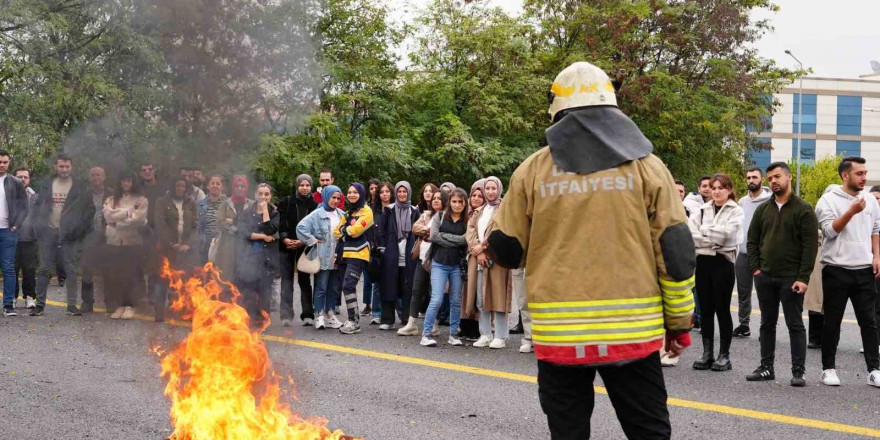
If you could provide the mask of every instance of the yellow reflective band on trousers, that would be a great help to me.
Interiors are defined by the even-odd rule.
[[[662,336],[664,332],[663,301],[660,296],[645,298],[639,298],[539,303],[528,303],[533,322],[532,328],[533,340],[537,343],[546,343],[556,345],[586,345],[641,342]]]

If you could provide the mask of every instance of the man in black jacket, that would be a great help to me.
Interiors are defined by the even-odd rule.
[[[24,186],[21,181],[7,173],[11,160],[10,154],[4,150],[0,150],[0,182],[4,188],[0,195],[0,268],[4,277],[3,288],[4,316],[16,316],[14,305],[16,290],[15,255],[18,238],[18,231],[21,227],[27,215],[27,196]]]
[[[296,264],[305,249],[305,244],[296,237],[296,227],[300,221],[317,208],[317,203],[311,195],[313,185],[312,178],[308,175],[304,174],[298,176],[295,181],[296,193],[280,200],[277,205],[280,218],[279,237],[281,241],[280,251],[281,281],[281,318],[283,326],[290,326],[294,315],[293,304],[293,283],[294,273],[298,274],[298,284],[300,288],[302,311],[300,318],[305,326],[312,325],[314,321],[314,316],[312,302],[312,289],[310,275],[296,270]]]
[[[22,225],[18,230],[18,241],[15,259],[15,268],[16,274],[21,273],[21,297],[26,300],[27,309],[33,309],[36,305],[36,274],[38,266],[38,255],[34,225],[35,207],[38,196],[31,186],[31,181],[32,174],[28,168],[17,168],[14,174],[23,183],[27,197],[28,212]],[[15,292],[19,293],[18,282]]]
[[[40,262],[37,285],[37,306],[31,312],[31,316],[42,315],[45,306],[50,274],[54,266],[56,256],[59,252],[64,262],[65,270],[70,278],[67,284],[67,314],[72,315],[82,314],[77,306],[76,253],[78,244],[90,229],[96,211],[86,186],[72,177],[72,159],[67,155],[59,154],[54,163],[55,175],[41,183],[38,191],[37,214],[35,221],[39,244]],[[84,302],[90,302],[92,298],[84,298]]]

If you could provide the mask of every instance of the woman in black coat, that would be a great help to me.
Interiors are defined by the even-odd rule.
[[[410,257],[416,238],[412,231],[412,225],[419,219],[419,210],[411,204],[411,187],[408,182],[402,181],[395,185],[395,203],[383,209],[379,224],[379,247],[384,250],[381,262],[380,289],[382,302],[382,310],[380,330],[393,330],[397,300],[402,298],[403,304],[402,321],[410,321],[409,313],[413,278],[417,262]]]
[[[252,323],[260,326],[263,322],[264,315],[268,316],[275,273],[279,270],[278,261],[278,249],[276,239],[279,227],[279,215],[277,209],[271,204],[272,190],[268,184],[262,183],[256,187],[256,203],[242,211],[237,220],[238,234],[242,242],[237,246],[236,265],[236,284],[241,294],[240,301],[248,312]]]

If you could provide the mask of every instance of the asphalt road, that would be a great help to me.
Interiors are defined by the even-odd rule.
[[[298,398],[291,406],[302,415],[327,417],[331,428],[370,439],[549,439],[546,422],[538,402],[535,358],[517,352],[519,336],[513,336],[506,350],[449,347],[421,348],[416,337],[400,337],[365,324],[363,334],[349,335],[300,327],[284,328],[275,322],[266,333],[274,336],[267,344],[277,372],[294,376]],[[172,344],[186,336],[188,329],[144,320],[114,321],[99,313],[76,317],[65,316],[61,307],[51,306],[44,317],[21,317],[0,319],[4,341],[0,356],[0,410],[4,415],[1,439],[164,439],[171,431],[157,358],[147,350],[156,343]],[[832,388],[819,384],[820,360],[818,351],[808,352],[807,388],[793,388],[788,385],[790,360],[787,332],[781,322],[777,342],[777,382],[747,383],[744,377],[759,364],[757,329],[760,317],[754,315],[751,339],[735,339],[732,349],[733,371],[720,373],[695,371],[689,367],[701,352],[699,340],[687,351],[678,367],[665,369],[674,439],[831,439],[880,437],[880,389],[867,386],[858,328],[854,323],[845,323],[838,358],[842,387]],[[624,439],[606,395],[598,394],[593,418],[593,439]],[[50,299],[63,302],[62,294],[53,286]]]

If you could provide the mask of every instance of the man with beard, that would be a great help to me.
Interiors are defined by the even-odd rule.
[[[318,204],[312,196],[312,179],[309,175],[303,174],[296,177],[295,182],[296,193],[279,200],[277,206],[280,218],[279,237],[281,241],[280,252],[281,280],[281,302],[280,309],[282,326],[289,327],[293,319],[293,280],[295,275],[298,279],[298,284],[300,288],[302,310],[300,317],[305,327],[314,324],[314,317],[312,301],[312,294],[311,275],[296,270],[297,261],[305,249],[305,243],[297,239],[296,232],[296,227],[300,221],[317,208]]]
[[[818,221],[811,206],[791,191],[792,176],[789,168],[784,162],[773,162],[767,168],[767,178],[774,195],[755,210],[749,229],[747,244],[749,267],[754,278],[761,314],[760,338],[761,354],[761,365],[752,373],[746,376],[748,381],[775,380],[774,366],[777,322],[781,303],[791,342],[792,372],[791,386],[805,387],[806,332],[802,317],[804,298],[813,268],[818,246]]]
[[[735,264],[735,270],[737,290],[739,305],[739,325],[733,332],[734,337],[744,338],[750,336],[750,317],[752,308],[751,299],[753,284],[752,272],[749,270],[748,255],[746,239],[751,221],[758,206],[770,199],[772,193],[769,188],[762,186],[763,176],[762,170],[758,167],[747,170],[746,179],[748,187],[748,194],[741,198],[738,203],[743,208],[744,214],[742,239],[738,247],[738,253]]]
[[[831,386],[840,386],[840,380],[836,372],[836,351],[840,336],[840,327],[847,303],[847,299],[851,301],[860,328],[868,374],[867,383],[872,386],[880,387],[880,354],[874,312],[876,293],[873,280],[880,276],[880,206],[871,194],[860,194],[866,183],[867,170],[864,157],[846,157],[837,168],[842,181],[842,186],[834,186],[821,197],[816,206],[816,213],[823,232],[822,270],[823,304],[825,319],[822,334],[822,383]]]
[[[71,282],[66,284],[67,302],[66,314],[77,316],[82,314],[77,305],[76,258],[78,244],[90,229],[95,213],[95,208],[91,196],[83,184],[76,180],[72,175],[72,157],[60,153],[54,160],[55,174],[43,182],[38,189],[38,199],[36,207],[38,213],[35,222],[39,246],[39,257],[40,265],[37,282],[37,306],[31,311],[30,316],[42,316],[45,307],[50,273],[59,255],[63,262],[65,270]]]

